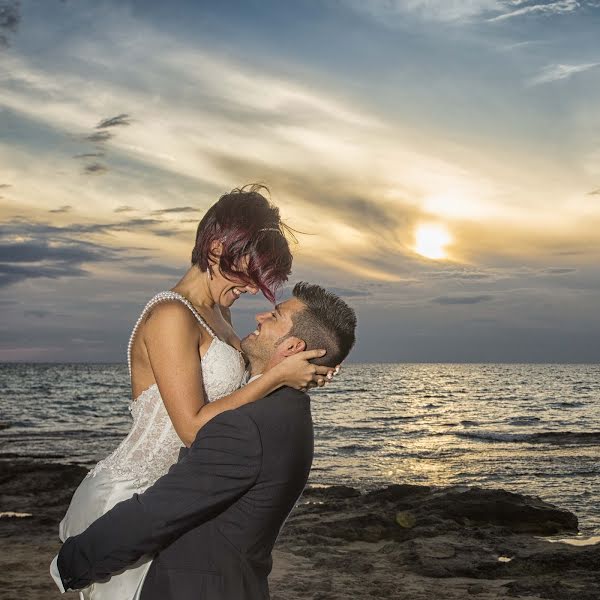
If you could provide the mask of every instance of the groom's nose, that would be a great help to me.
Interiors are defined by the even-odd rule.
[[[258,313],[255,318],[256,318],[256,320],[260,325],[264,321],[268,314],[269,313],[264,312],[262,313]]]

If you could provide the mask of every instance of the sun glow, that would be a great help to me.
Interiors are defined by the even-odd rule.
[[[418,226],[415,232],[415,252],[427,258],[434,259],[442,259],[447,257],[447,253],[445,248],[452,240],[450,233],[444,226],[436,224],[423,224]]]

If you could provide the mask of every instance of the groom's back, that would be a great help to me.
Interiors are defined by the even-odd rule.
[[[154,561],[143,588],[141,600],[193,600],[256,600],[268,598],[267,576],[271,569],[271,551],[282,526],[306,484],[313,458],[313,431],[309,399],[307,395],[290,388],[283,388],[264,398],[235,411],[252,421],[258,432],[261,448],[261,464],[256,480],[249,490],[224,511],[184,535],[160,553]]]

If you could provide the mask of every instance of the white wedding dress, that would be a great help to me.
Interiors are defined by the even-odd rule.
[[[171,465],[177,461],[179,452],[183,445],[175,431],[163,403],[158,387],[154,384],[139,395],[130,405],[133,423],[129,434],[109,456],[99,462],[87,475],[75,492],[67,512],[60,525],[59,534],[62,541],[83,531],[94,521],[119,502],[131,498],[133,494],[142,492],[168,471]],[[201,361],[203,381],[207,400],[211,402],[238,389],[245,382],[245,365],[241,352],[219,339],[186,298],[174,292],[166,291],[156,295],[148,302],[131,334],[129,349],[140,324],[149,310],[159,302],[176,300],[184,303],[213,338]],[[136,565],[114,576],[107,582],[94,584],[79,593],[81,600],[138,600],[144,579],[151,563],[151,557],[144,557]]]

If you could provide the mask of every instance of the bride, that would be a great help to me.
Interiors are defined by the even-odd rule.
[[[308,361],[319,354],[314,350],[295,354],[245,385],[245,364],[238,338],[232,327],[229,309],[242,294],[261,292],[273,303],[277,287],[286,281],[291,269],[292,258],[278,210],[261,194],[262,186],[251,185],[222,196],[206,213],[198,227],[191,268],[171,290],[158,293],[146,305],[132,331],[128,348],[128,361],[133,400],[130,405],[133,422],[130,432],[115,450],[92,469],[76,490],[59,530],[61,541],[80,533],[117,503],[145,490],[167,471],[177,460],[182,443],[190,446],[200,428],[216,415],[261,398],[283,385],[299,388],[323,385],[332,375],[331,368],[312,365]],[[80,592],[80,598],[87,600],[137,600],[152,557],[144,557],[139,563],[106,581],[94,584]]]

